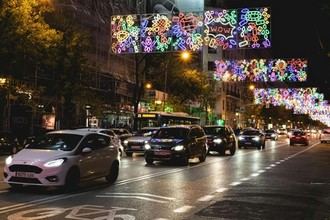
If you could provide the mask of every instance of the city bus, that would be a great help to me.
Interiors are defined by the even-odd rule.
[[[139,130],[144,127],[162,127],[172,125],[183,125],[196,124],[200,124],[200,118],[191,116],[189,114],[180,112],[148,112],[146,113],[138,113],[137,118],[137,129]]]

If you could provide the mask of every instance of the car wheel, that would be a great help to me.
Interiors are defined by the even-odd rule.
[[[71,168],[68,172],[65,179],[65,189],[68,190],[72,190],[76,188],[79,184],[80,180],[80,174],[78,168]]]
[[[261,150],[262,149],[262,145],[260,145],[256,148],[259,150]]]
[[[9,184],[12,190],[19,190],[23,188],[23,185],[21,184],[17,184],[11,183]]]
[[[236,150],[236,145],[234,144],[232,144],[232,147],[230,149],[230,155],[233,156],[235,154]]]
[[[187,156],[183,156],[180,161],[182,166],[187,166],[189,163],[189,157]]]
[[[294,144],[290,142],[290,144],[288,145],[293,146]]]
[[[199,158],[200,162],[204,162],[206,159],[207,152],[205,146],[201,153],[201,156]]]
[[[132,157],[133,153],[131,152],[126,152],[126,156],[128,157]]]
[[[262,143],[264,144],[260,147],[263,149],[265,149],[265,147],[266,143]]]
[[[221,150],[220,148],[219,154],[223,156],[227,155],[226,154],[226,150],[224,146]]]
[[[150,165],[153,164],[154,160],[148,157],[145,158],[146,163]]]
[[[109,174],[105,177],[108,182],[112,184],[117,180],[119,173],[119,165],[118,161],[115,161],[111,166]]]

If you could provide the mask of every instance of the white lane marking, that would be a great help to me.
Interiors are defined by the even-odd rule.
[[[153,219],[156,220],[170,220],[166,218],[155,218],[157,219]]]
[[[272,167],[266,167],[267,170],[272,169]]]
[[[32,203],[36,203],[45,201],[55,198],[63,197],[63,195],[57,195],[59,196],[54,196],[49,198],[48,196],[48,198],[44,198],[28,202],[24,203],[19,203],[17,204],[4,207],[2,207],[1,206],[0,211],[7,209],[16,208],[14,207],[22,206]]]
[[[281,162],[276,162],[276,164],[281,164]]]
[[[254,173],[249,176],[256,177],[260,175],[261,174],[257,173]]]
[[[215,197],[212,195],[208,195],[201,197],[196,201],[203,202],[207,202],[213,199]]]
[[[36,206],[42,204],[50,203],[54,201],[62,200],[68,198],[80,196],[88,193],[90,192],[83,192],[85,193],[80,193],[68,196],[64,196],[62,195],[44,199],[31,201],[28,203],[22,203],[10,206],[5,207],[1,207],[0,209],[5,211],[0,211],[0,214],[21,209],[28,207],[31,207]],[[135,178],[120,181],[116,182],[119,183],[114,185],[123,185],[143,180],[145,180],[149,179],[163,175],[166,175],[186,170],[196,168],[203,166],[206,166],[214,163],[218,163],[219,159],[213,159],[213,160],[191,167],[190,166],[186,168],[180,169],[175,170],[177,171],[166,173],[168,172],[161,172],[155,173],[152,175],[150,174]],[[253,151],[239,154],[240,155],[246,155],[254,153]],[[289,145],[287,144],[282,144],[277,146],[276,145],[276,149],[281,147]],[[223,160],[228,160],[232,158],[227,158],[225,159],[220,159],[221,162]],[[271,149],[267,149],[264,151],[268,151]],[[314,145],[309,148],[305,150],[307,150],[314,146]],[[3,210],[7,208],[9,210]],[[28,204],[30,205],[25,205]]]
[[[68,196],[64,196],[56,198],[45,200],[40,202],[36,202],[34,201],[31,205],[30,203],[32,202],[26,203],[24,203],[29,205],[25,205],[9,209],[1,211],[0,210],[0,214],[1,214],[17,210],[27,208],[44,204],[50,203],[55,201],[62,200],[78,196],[79,195],[89,194],[87,193],[89,192],[83,192],[85,193],[76,194]],[[8,208],[6,207],[1,207],[4,208]]]
[[[276,165],[274,164],[269,165],[272,167],[276,167]]]
[[[166,201],[154,199],[146,197],[140,196],[131,196],[125,195],[127,196],[122,195],[124,196],[116,195],[98,195],[95,197],[100,198],[123,198],[136,199],[148,201],[159,203],[165,204],[163,203],[167,203],[170,201]]]
[[[225,187],[221,188],[220,188],[216,190],[217,193],[221,193],[227,191],[229,189],[227,188],[223,188]]]
[[[256,171],[259,173],[260,173],[260,174],[265,172],[265,170],[258,170],[260,171]]]
[[[241,184],[241,182],[237,181],[238,182],[233,182],[228,185],[232,186],[236,186]]]
[[[191,206],[185,205],[187,206],[183,206],[177,209],[173,210],[173,212],[178,213],[183,213],[187,212],[193,208],[193,206]]]
[[[250,180],[250,178],[242,178],[241,181],[246,181]]]
[[[175,200],[175,198],[170,197],[166,197],[152,194],[144,193],[106,193],[104,194],[111,195],[128,195],[141,196],[145,196],[157,198],[168,200]]]
[[[5,193],[9,192],[7,191],[9,190],[3,190],[5,191],[0,191],[0,194]]]

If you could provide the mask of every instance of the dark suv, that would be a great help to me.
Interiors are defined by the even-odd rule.
[[[211,151],[215,151],[219,153],[221,155],[225,155],[227,150],[231,151],[230,152],[230,155],[234,155],[236,151],[237,146],[237,142],[236,137],[233,131],[230,127],[224,126],[219,126],[211,125],[209,126],[204,126],[203,129],[207,136],[207,142],[209,150],[209,152]]]
[[[151,164],[156,161],[178,160],[184,165],[188,165],[190,158],[199,157],[200,162],[204,162],[208,151],[206,140],[207,142],[206,136],[203,130],[200,126],[196,125],[184,125],[180,126],[172,126],[160,128],[145,145],[145,159],[147,164]]]

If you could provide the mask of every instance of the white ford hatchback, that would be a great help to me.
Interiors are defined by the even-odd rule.
[[[24,185],[59,186],[64,186],[72,188],[78,185],[80,181],[88,180],[105,177],[107,181],[112,183],[117,179],[119,171],[119,156],[117,148],[112,145],[111,138],[107,135],[87,131],[65,130],[46,133],[44,137],[27,146],[16,154],[8,157],[5,162],[4,173],[4,181],[14,187],[20,187]]]

